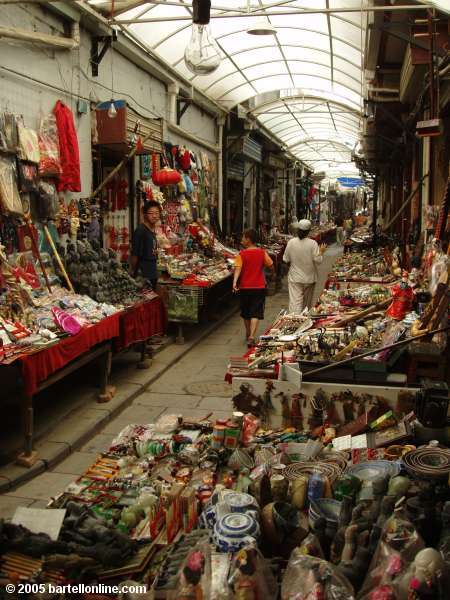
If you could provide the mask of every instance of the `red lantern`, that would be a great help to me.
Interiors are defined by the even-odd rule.
[[[173,169],[166,167],[158,171],[158,155],[153,153],[152,158],[152,180],[154,184],[160,187],[170,185],[174,185],[178,184],[181,179],[181,176],[179,172]]]

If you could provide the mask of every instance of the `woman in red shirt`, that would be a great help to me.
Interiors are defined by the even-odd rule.
[[[244,248],[236,258],[235,263],[233,289],[234,292],[240,292],[240,296],[241,316],[244,321],[248,346],[251,347],[255,345],[255,338],[259,320],[264,319],[264,314],[266,291],[266,280],[264,272],[264,266],[273,270],[273,263],[266,251],[256,246],[257,235],[255,230],[249,229],[243,232],[241,243]]]

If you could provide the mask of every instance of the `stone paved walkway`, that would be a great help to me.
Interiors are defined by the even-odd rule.
[[[232,411],[231,396],[231,386],[228,391],[223,384],[227,362],[230,356],[243,354],[246,350],[243,327],[239,315],[235,314],[186,354],[134,399],[132,403],[113,419],[78,451],[73,453],[60,463],[17,488],[0,496],[0,518],[10,518],[18,506],[44,507],[49,498],[58,494],[72,481],[86,470],[95,460],[98,453],[106,450],[115,436],[129,423],[152,423],[163,413],[182,414],[186,417],[202,417],[212,412],[211,418],[228,417]],[[265,320],[260,329],[260,333],[270,325],[281,310],[287,307],[288,301],[287,291],[283,291],[267,299]],[[335,245],[328,249],[320,269],[316,295],[322,290],[327,275],[339,251]],[[112,377],[120,395],[124,393],[133,385],[138,386],[142,372],[136,371],[135,383],[119,371]],[[159,354],[156,360],[161,362],[168,361],[176,350],[175,346],[170,346]],[[65,429],[68,436],[79,424],[73,419],[67,419],[58,426]],[[196,384],[196,394],[189,393],[190,384]]]

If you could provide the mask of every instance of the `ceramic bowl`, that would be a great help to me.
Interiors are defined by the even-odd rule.
[[[230,508],[231,512],[240,513],[246,512],[248,510],[253,510],[257,508],[257,504],[253,496],[247,493],[231,492],[225,496],[224,500]]]
[[[323,517],[328,521],[326,522],[332,522],[337,524],[341,508],[341,502],[333,499],[322,498],[311,503],[309,511],[309,517],[315,522],[318,518]]]
[[[238,539],[246,536],[259,537],[259,527],[257,522],[250,515],[243,513],[231,513],[218,520],[214,528],[215,535],[217,535],[232,539]]]
[[[400,471],[399,465],[395,462],[384,460],[376,460],[372,461],[367,461],[351,466],[347,469],[347,473],[356,476],[364,483],[374,481],[381,477],[397,475]]]
[[[216,533],[213,535],[213,540],[217,550],[224,553],[236,553],[242,548],[248,545],[254,545],[257,543],[254,537],[249,536],[245,536],[241,538],[232,538]]]

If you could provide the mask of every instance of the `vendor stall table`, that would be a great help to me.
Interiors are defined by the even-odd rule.
[[[138,303],[81,330],[77,335],[64,338],[53,344],[26,354],[19,355],[10,365],[2,364],[3,369],[10,367],[19,371],[18,378],[21,388],[20,398],[22,413],[22,428],[24,439],[24,451],[17,461],[29,467],[38,459],[33,449],[33,397],[39,392],[47,388],[85,365],[95,361],[99,362],[99,376],[100,398],[108,399],[107,393],[112,354],[123,351],[135,344],[143,343],[150,338],[164,333],[166,324],[166,312],[162,301],[158,296]]]
[[[115,340],[114,347],[114,351],[119,352],[124,350],[135,344],[142,343],[156,335],[161,335],[165,332],[167,321],[167,314],[162,299],[158,296],[147,300],[142,301],[126,309],[120,313],[119,337]]]
[[[168,311],[168,321],[178,323],[178,330],[177,343],[184,344],[183,324],[198,323],[207,315],[213,315],[218,305],[232,295],[232,287],[233,277],[230,273],[230,275],[216,282],[201,286],[182,284],[172,279],[160,279],[159,284],[166,288]]]
[[[77,335],[65,338],[50,346],[38,350],[32,353],[20,355],[12,364],[19,371],[18,380],[21,386],[22,429],[24,438],[24,452],[18,458],[18,462],[26,466],[32,466],[37,459],[37,455],[33,450],[33,430],[34,420],[33,397],[38,393],[83,366],[95,360],[101,360],[101,366],[99,374],[101,394],[106,394],[112,349],[111,340],[119,337],[120,313],[116,313],[95,324],[83,328]],[[8,368],[5,364],[1,368]]]

